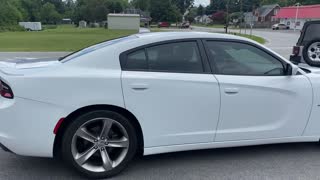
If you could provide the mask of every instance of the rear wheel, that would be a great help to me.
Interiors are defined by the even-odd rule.
[[[95,111],[83,115],[74,120],[67,129],[62,141],[62,151],[65,160],[83,174],[90,178],[107,178],[115,175],[121,172],[135,155],[137,147],[137,140],[135,131],[133,127],[126,118],[116,112],[106,111]]]
[[[320,39],[316,39],[312,41],[310,41],[305,47],[304,45],[303,51],[303,55],[305,62],[311,66],[320,67]]]

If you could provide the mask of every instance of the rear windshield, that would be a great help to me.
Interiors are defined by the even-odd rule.
[[[305,33],[304,34],[303,42],[304,44],[309,42],[315,39],[316,39],[320,38],[320,24],[311,24],[309,25],[308,25]]]
[[[136,37],[138,36],[130,35],[132,36],[128,36],[115,39],[106,41],[105,42],[99,43],[89,47],[83,49],[70,54],[64,57],[60,58],[60,61],[64,62],[69,61],[76,58],[81,56],[92,52],[103,48],[108,46],[116,44],[122,42],[134,39],[138,38]]]

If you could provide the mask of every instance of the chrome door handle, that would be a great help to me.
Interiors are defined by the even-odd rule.
[[[224,91],[226,94],[237,94],[239,91],[239,89],[237,88],[225,88]]]
[[[133,90],[147,90],[148,89],[148,85],[147,84],[143,84],[137,83],[136,84],[132,84],[131,87]]]

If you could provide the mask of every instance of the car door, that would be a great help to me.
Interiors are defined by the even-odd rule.
[[[215,69],[215,76],[220,84],[221,98],[221,107],[219,124],[217,130],[215,141],[226,141],[249,140],[290,137],[301,136],[307,123],[312,103],[312,89],[309,80],[303,75],[294,75],[290,76],[286,75],[286,62],[272,54],[272,53],[254,44],[234,41],[211,41],[209,40],[205,42],[208,55],[213,69]]]
[[[144,144],[146,148],[150,147],[175,145],[212,142],[214,138],[220,107],[220,92],[218,83],[216,79],[209,69],[208,63],[205,58],[203,48],[198,47],[203,45],[194,40],[186,41],[172,41],[149,45],[126,52],[121,55],[123,92],[126,108],[134,114],[140,122],[144,135]]]

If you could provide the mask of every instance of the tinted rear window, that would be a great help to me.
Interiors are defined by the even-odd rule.
[[[304,34],[303,43],[308,43],[308,42],[313,40],[316,39],[320,38],[320,24],[310,24],[307,28],[305,33]]]

